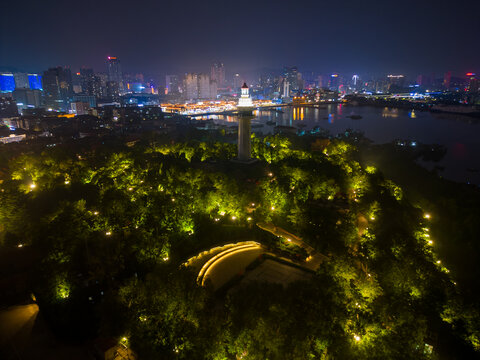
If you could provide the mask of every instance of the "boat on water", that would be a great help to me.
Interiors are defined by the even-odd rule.
[[[362,118],[362,116],[358,115],[349,115],[351,116],[346,116],[352,119],[353,120],[363,119]]]

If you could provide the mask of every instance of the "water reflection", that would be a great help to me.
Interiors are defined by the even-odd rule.
[[[382,112],[382,117],[387,118],[396,118],[399,116],[398,109],[385,107]]]
[[[267,110],[256,111],[255,123],[267,125],[258,130],[265,134],[274,132],[275,125],[288,126],[293,126],[306,134],[316,127],[324,128],[334,135],[342,133],[347,129],[357,130],[364,132],[365,136],[377,143],[386,143],[398,139],[416,141],[420,143],[439,144],[446,146],[448,150],[444,160],[434,165],[445,166],[445,170],[441,173],[445,177],[460,181],[467,181],[480,184],[480,172],[467,171],[467,169],[480,169],[480,145],[477,134],[480,129],[480,125],[476,118],[467,118],[463,116],[461,120],[458,115],[440,114],[431,113],[427,111],[413,111],[389,108],[379,108],[364,106],[355,107],[346,105],[329,104],[322,107],[284,107]],[[238,116],[232,115],[224,116],[212,115],[207,118],[213,120],[217,124],[230,125],[238,120]],[[464,143],[465,149],[464,156],[459,157],[458,143]],[[350,114],[360,115],[362,119],[351,119]]]
[[[303,107],[295,107],[292,109],[293,121],[294,121],[298,120],[303,121],[305,117],[305,108]]]
[[[343,105],[344,104],[338,104],[337,109],[337,111],[338,115],[342,115]]]

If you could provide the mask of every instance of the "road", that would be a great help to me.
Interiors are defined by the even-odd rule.
[[[22,348],[29,339],[39,310],[38,306],[34,303],[29,305],[22,305],[14,306],[0,312],[0,348],[8,346],[15,348]]]

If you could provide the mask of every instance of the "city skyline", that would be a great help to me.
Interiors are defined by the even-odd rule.
[[[461,73],[478,70],[479,48],[472,45],[480,28],[476,15],[480,9],[480,4],[463,0],[457,1],[453,7],[446,2],[425,1],[420,4],[409,0],[393,4],[376,1],[357,3],[348,1],[341,4],[308,2],[297,4],[281,1],[274,4],[245,2],[233,12],[218,2],[176,4],[159,4],[148,1],[135,7],[136,16],[129,16],[131,4],[123,1],[98,3],[86,2],[74,11],[67,10],[60,1],[52,0],[40,5],[32,1],[9,4],[9,11],[2,12],[1,24],[0,67],[12,67],[22,71],[40,71],[56,65],[67,65],[75,69],[84,66],[104,70],[104,60],[108,55],[121,57],[125,72],[167,73],[200,72],[212,63],[222,61],[232,72],[251,73],[263,67],[278,69],[286,64],[295,65],[307,71],[321,72],[370,73],[442,73],[446,71]],[[23,26],[18,27],[12,13],[22,14]]]

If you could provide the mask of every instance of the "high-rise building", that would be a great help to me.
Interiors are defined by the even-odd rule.
[[[340,82],[339,75],[335,73],[333,74],[331,74],[329,81],[328,88],[333,91],[337,91],[339,90]]]
[[[3,73],[1,74],[0,75],[0,92],[4,93],[11,92],[15,89],[15,82],[14,75],[11,73]]]
[[[288,80],[284,79],[283,84],[283,98],[288,99],[290,96],[290,82],[289,84]]]
[[[85,68],[80,68],[80,78],[81,86],[83,94],[93,96],[97,98],[101,98],[103,94],[101,80],[94,72],[93,69]]]
[[[356,88],[359,83],[359,79],[360,79],[358,75],[354,74],[352,77],[352,81],[353,87],[355,87]]]
[[[180,86],[179,77],[176,75],[166,75],[166,85],[165,85],[167,90],[165,91],[169,94],[173,94],[174,95],[179,93],[180,91]]]
[[[217,97],[218,91],[217,82],[212,80],[210,80],[210,84],[209,88],[210,92],[209,98],[213,100],[215,100]]]
[[[42,76],[37,74],[28,74],[28,76],[29,88],[33,90],[43,90],[42,85]]]
[[[449,89],[450,88],[451,78],[451,71],[449,71],[444,74],[443,85],[443,86],[445,89]]]
[[[211,73],[210,77],[212,81],[216,81],[217,87],[222,89],[225,85],[225,69],[223,63],[214,63],[211,68]]]
[[[124,87],[123,81],[123,77],[121,69],[120,62],[117,57],[112,56],[108,56],[107,59],[107,65],[108,81],[111,82],[117,82],[119,91],[123,91]]]
[[[73,93],[72,79],[70,69],[59,67],[51,68],[44,72],[42,80],[46,107],[55,110],[67,111],[69,107],[68,104]]]
[[[238,73],[234,75],[233,80],[233,89],[234,91],[238,91],[242,85],[242,81],[240,76]]]
[[[423,74],[421,74],[417,76],[416,81],[416,85],[422,86],[423,87],[431,85],[432,81],[430,76]]]
[[[206,74],[199,74],[197,78],[198,80],[198,98],[203,99],[209,99],[211,98],[210,85],[210,77]]]
[[[327,87],[327,81],[325,76],[321,75],[320,74],[317,78],[317,87],[319,88],[323,88]]]
[[[42,103],[42,94],[40,90],[36,89],[32,90],[27,88],[17,88],[12,92],[13,98],[16,102],[18,109],[22,111],[29,108],[39,108]]]
[[[185,82],[185,99],[190,100],[205,99],[203,100],[211,99],[215,99],[217,94],[217,86],[216,81],[212,81],[209,75],[205,74],[198,74],[190,73],[185,75],[184,84]]]
[[[114,101],[118,101],[120,98],[120,91],[118,82],[114,81],[107,81],[106,86],[106,97],[110,100]]]
[[[391,74],[387,76],[387,77],[389,85],[388,90],[391,91],[397,91],[404,87],[405,85],[405,76],[403,75],[393,75]]]
[[[106,88],[108,80],[108,75],[105,73],[97,73],[96,75],[100,80],[100,82],[102,90],[102,97],[105,97],[106,95]]]
[[[82,88],[82,78],[80,72],[77,72],[72,74],[72,83],[73,93],[76,94],[82,93],[83,89]]]
[[[193,73],[189,73],[185,75],[185,98],[188,100],[193,100],[198,99],[198,95],[199,91],[198,86],[198,75]]]
[[[29,84],[28,75],[27,73],[16,73],[14,74],[15,84],[15,88],[18,89],[22,89],[29,88]]]
[[[290,91],[298,91],[303,89],[303,82],[301,73],[298,72],[298,68],[295,66],[293,67],[285,67],[283,73],[284,81],[287,81],[290,85]]]
[[[479,79],[476,78],[476,74],[471,72],[470,72],[466,74],[466,75],[468,82],[468,91],[471,92],[478,92],[480,89],[480,83]]]

